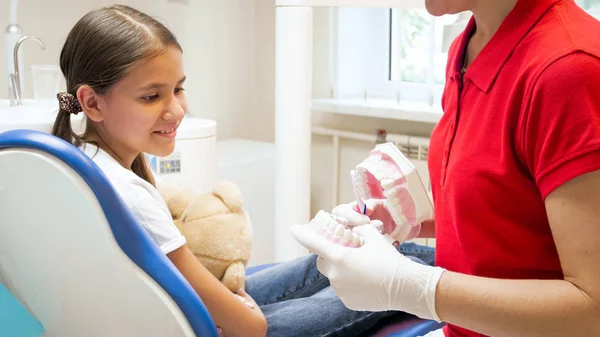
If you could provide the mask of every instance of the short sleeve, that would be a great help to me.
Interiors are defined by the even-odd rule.
[[[600,169],[600,59],[582,52],[578,52],[562,57],[546,68],[538,79],[533,89],[529,107],[522,128],[521,148],[525,162],[538,187],[543,198],[564,183],[580,175]]]
[[[139,183],[135,182],[129,184],[123,197],[126,198],[125,202],[129,207],[134,216],[166,255],[187,243],[184,237],[175,225],[166,205],[158,193]]]

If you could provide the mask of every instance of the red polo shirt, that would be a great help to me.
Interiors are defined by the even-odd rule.
[[[471,21],[463,35],[459,36],[450,49],[447,71],[447,82],[442,101],[444,114],[431,137],[429,165],[435,208],[437,247],[437,264],[449,270],[472,275],[509,279],[563,279],[561,265],[549,226],[544,203],[545,197],[562,184],[582,174],[600,169],[600,23],[584,12],[571,0],[520,0],[491,40],[476,58],[465,74],[461,75],[466,45],[475,28],[475,21]],[[449,324],[445,331],[447,336],[482,336]],[[577,223],[572,223],[573,230],[577,230]]]

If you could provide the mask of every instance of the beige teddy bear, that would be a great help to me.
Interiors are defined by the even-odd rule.
[[[229,289],[234,292],[243,287],[245,282],[245,268],[251,254],[253,234],[250,218],[243,207],[243,200],[240,190],[233,182],[221,181],[214,185],[212,193],[199,195],[190,190],[183,187],[162,182],[158,187],[159,192],[165,201],[173,217],[175,224],[186,238],[188,246],[201,263],[218,279]]]

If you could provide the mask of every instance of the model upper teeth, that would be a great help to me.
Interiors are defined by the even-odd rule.
[[[395,180],[391,179],[385,179],[381,181],[381,185],[384,190],[388,190],[394,187],[396,182]]]
[[[399,169],[398,162],[403,158],[394,158],[392,149],[388,148],[378,148],[364,161],[355,168],[352,172],[354,176],[355,186],[355,191],[358,197],[365,201],[371,199],[385,199],[388,210],[395,224],[393,228],[389,226],[385,230],[388,234],[392,234],[399,227],[410,225],[416,220],[414,214],[416,210],[412,196],[405,196],[408,193],[406,175]],[[379,183],[377,187],[373,186],[373,180],[377,180]],[[386,153],[385,159],[381,153],[377,153],[378,151]],[[402,155],[396,148],[395,150],[398,154],[401,157]]]
[[[385,179],[386,179],[386,177],[383,173],[379,172],[375,172],[374,174],[375,178],[379,181],[381,181]]]
[[[174,128],[171,129],[158,131],[162,134],[165,134],[170,133],[174,131]]]

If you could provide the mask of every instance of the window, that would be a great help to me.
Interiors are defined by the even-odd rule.
[[[600,20],[600,0],[576,0],[576,1],[580,6],[597,19]]]
[[[444,83],[447,52],[444,48],[443,42],[444,26],[448,27],[457,21],[458,15],[433,17],[424,9],[336,8],[334,14],[333,20],[337,29],[332,40],[338,45],[334,48],[338,56],[333,58],[335,98],[350,99],[392,99],[398,101],[411,101],[425,103],[432,105],[440,101]]]
[[[393,9],[389,11],[391,25],[390,30],[390,50],[389,59],[390,67],[388,77],[389,83],[395,87],[398,100],[421,101],[432,105],[440,100],[445,80],[445,75],[447,60],[447,45],[443,38],[445,27],[451,27],[459,17],[455,15],[449,15],[441,17],[430,16],[425,9]]]
[[[382,99],[393,100],[399,103],[415,102],[429,106],[439,105],[445,80],[445,71],[447,60],[447,50],[451,41],[463,30],[471,15],[467,12],[456,15],[433,17],[423,8],[388,9],[376,8],[343,8],[331,8],[330,17],[332,32],[333,51],[330,63],[333,92],[332,98],[368,100]],[[600,20],[600,0],[576,0],[579,5]]]

